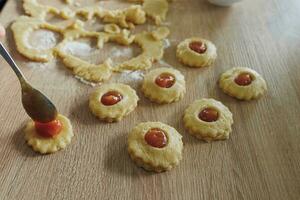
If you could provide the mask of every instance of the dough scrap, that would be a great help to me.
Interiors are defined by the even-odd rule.
[[[76,14],[78,14],[82,16],[88,20],[92,19],[95,16],[103,20],[103,22],[108,23],[113,23],[118,25],[123,28],[132,28],[136,25],[144,24],[146,21],[146,14],[145,12],[140,5],[133,5],[129,7],[124,9],[112,10],[106,10],[98,6],[99,7],[92,6],[81,8],[77,10],[76,9]]]
[[[164,39],[168,37],[170,33],[170,30],[166,27],[161,27],[157,29],[152,32],[152,35],[155,40],[160,40]]]
[[[183,144],[182,140],[182,136],[172,127],[167,125],[160,122],[147,122],[145,123],[141,123],[134,128],[129,134],[128,139],[128,151],[131,158],[137,165],[144,168],[145,170],[157,172],[169,171],[174,167],[179,164],[182,159]],[[168,140],[167,146],[160,148],[156,148],[148,145],[144,138],[146,133],[153,128],[158,128],[162,130],[166,133]]]
[[[169,4],[167,0],[144,0],[143,7],[143,8],[147,15],[148,16],[154,20],[156,25],[161,25],[162,23],[166,18],[167,13],[169,9]]]
[[[152,101],[159,103],[170,103],[178,101],[183,98],[184,95],[186,91],[185,83],[185,79],[181,72],[172,68],[158,68],[151,71],[147,74],[145,75],[142,87],[142,92],[143,90],[144,95]],[[176,81],[175,82],[173,86],[169,88],[163,88],[158,86],[155,82],[156,78],[162,74],[164,74],[164,73],[173,75],[174,76]]]
[[[103,20],[106,23],[113,23],[118,25],[124,28],[134,28],[135,25],[144,24],[146,21],[146,14],[140,5],[133,5],[129,7],[124,9],[112,10],[106,10],[99,6],[89,6],[72,10],[70,8],[66,7],[61,10],[51,6],[43,5],[39,4],[36,0],[23,0],[23,5],[25,13],[33,17],[45,20],[47,15],[51,13],[60,16],[65,19],[69,19],[74,17],[79,14],[88,20],[92,19],[92,17],[96,16]],[[66,3],[72,4],[71,0],[66,0]]]
[[[91,94],[89,102],[89,107],[92,113],[101,120],[108,122],[115,122],[120,121],[126,116],[134,110],[137,106],[139,99],[135,91],[130,86],[123,84],[112,83],[110,84],[104,84],[102,85]],[[121,101],[114,105],[110,106],[106,106],[101,103],[101,99],[104,94],[111,91],[115,91],[120,93],[123,97]]]
[[[169,8],[169,2],[171,2],[174,0],[127,0],[130,2],[138,3],[142,3],[143,9],[146,13],[146,15],[153,19],[156,25],[161,25],[166,18]]]
[[[190,67],[204,67],[209,66],[213,64],[217,57],[217,50],[214,44],[208,40],[203,39],[201,38],[195,37],[193,38],[189,38],[185,40],[178,45],[176,55],[179,61],[184,64]],[[192,50],[189,46],[191,42],[201,42],[205,44],[207,49],[206,50],[203,54],[200,54]]]
[[[135,70],[144,70],[148,69],[152,67],[153,62],[160,60],[163,56],[164,52],[164,44],[162,40],[163,39],[168,35],[164,35],[164,37],[160,37],[160,40],[155,39],[153,36],[153,32],[143,32],[136,35],[135,36],[133,43],[135,43],[141,47],[143,52],[139,55],[136,57],[122,63],[121,63],[114,68],[114,71]]]
[[[58,9],[54,7],[46,5],[42,5],[37,2],[37,0],[23,0],[23,7],[25,11],[25,13],[32,17],[41,19],[45,20],[48,14],[52,14],[60,16],[65,19],[69,19],[75,16],[76,13],[71,10],[70,8],[66,7],[61,10]]]
[[[102,18],[104,22],[113,23],[117,24],[123,28],[134,28],[134,25],[138,25],[143,24],[146,22],[146,16],[145,12],[140,5],[134,5],[122,10],[106,11],[104,13]]]
[[[131,28],[136,24],[143,24],[146,20],[145,13],[141,6],[137,5],[131,6],[127,8],[118,10],[106,10],[98,6],[80,8],[74,11],[67,8],[60,10],[54,7],[39,4],[36,0],[24,0],[23,5],[26,13],[32,17],[25,16],[21,16],[13,23],[12,28],[17,48],[20,53],[31,60],[41,62],[49,62],[56,56],[62,59],[63,64],[72,71],[74,75],[87,81],[98,83],[109,79],[113,71],[118,72],[126,70],[144,70],[152,67],[153,62],[159,60],[163,57],[164,49],[164,45],[163,41],[170,33],[168,28],[162,27],[152,32],[142,32],[135,35],[131,35],[130,30],[120,28]],[[112,67],[112,62],[109,58],[103,63],[98,65],[92,64],[79,58],[64,52],[63,48],[66,43],[83,37],[96,38],[98,41],[97,47],[102,49],[106,42],[115,42],[122,45],[130,45],[134,43],[138,45],[142,48],[143,52],[136,57],[116,65]],[[104,25],[104,32],[96,32],[84,30],[84,21],[76,20],[66,27],[59,27],[46,22],[45,19],[48,13],[56,14],[68,20],[76,15],[81,14],[87,18],[91,18],[96,15],[105,21],[112,23]],[[43,50],[31,48],[25,41],[31,32],[39,29],[46,29],[61,34],[63,37],[63,41],[51,49]]]
[[[55,47],[53,48],[44,50],[31,48],[27,43],[27,39],[31,33],[35,30],[41,29],[45,29],[53,31],[59,33],[63,36],[63,30],[57,27],[47,23],[44,21],[38,18],[34,18],[25,16],[21,16],[13,23],[12,28],[13,33],[17,49],[22,55],[30,59],[31,60],[41,62],[48,62],[52,60],[53,58],[53,49],[55,49]]]
[[[58,115],[57,119],[63,124],[62,129],[60,133],[52,138],[45,138],[37,134],[35,127],[34,121],[30,120],[27,124],[24,131],[26,141],[27,141],[28,145],[32,146],[33,150],[41,153],[42,154],[54,153],[62,149],[66,148],[67,145],[71,143],[71,140],[74,135],[73,133],[72,126],[68,118],[62,115]]]
[[[168,35],[163,33],[161,37],[158,33],[167,32],[166,28],[161,28],[160,31],[148,32],[143,32],[136,35],[131,35],[129,30],[123,29],[121,30],[116,24],[109,24],[105,26],[105,32],[93,32],[84,30],[82,21],[78,20],[76,21],[68,27],[64,29],[54,26],[41,19],[24,16],[22,16],[13,23],[12,28],[18,51],[26,57],[32,60],[42,62],[48,62],[52,60],[55,55],[61,58],[66,67],[72,70],[74,74],[88,81],[95,82],[101,82],[110,78],[112,71],[135,70],[144,70],[150,68],[153,62],[162,58],[164,50],[164,47],[162,39]],[[138,56],[129,60],[119,64],[113,68],[110,59],[102,64],[98,65],[91,64],[65,52],[63,47],[69,42],[84,37],[94,38],[98,40],[98,48],[102,48],[106,42],[115,42],[122,45],[128,45],[135,43],[142,47],[143,52]],[[26,38],[30,32],[41,28],[50,30],[61,34],[64,38],[61,43],[53,48],[45,50],[34,49],[29,47],[26,42]],[[155,40],[153,34],[159,35]]]
[[[262,96],[267,90],[267,85],[265,81],[262,76],[255,71],[249,68],[243,67],[238,67],[230,69],[222,74],[219,81],[219,85],[222,90],[227,94],[238,99],[243,100],[249,100],[256,99]],[[242,73],[249,73],[253,79],[250,85],[246,86],[241,86],[235,83],[235,79],[237,76],[241,74]]]
[[[98,48],[102,48],[104,42],[109,41],[109,35],[102,33],[93,32],[85,31],[82,27],[82,23],[76,23],[64,31],[64,40],[54,49],[55,53],[58,57],[62,59],[62,61],[66,67],[70,69],[73,73],[75,75],[87,81],[97,83],[102,82],[109,79],[112,75],[111,64],[112,63],[110,59],[107,59],[103,64],[95,65],[81,59],[73,55],[69,54],[65,52],[64,47],[68,42],[81,38],[94,38],[98,40]]]
[[[207,99],[203,99],[197,100],[190,105],[185,111],[183,121],[184,119],[184,124],[189,133],[193,135],[199,139],[205,140],[205,141],[209,142],[213,140],[221,140],[228,139],[229,135],[232,130],[233,119],[232,114],[228,108],[220,102],[213,99]],[[203,121],[198,117],[200,112],[207,108],[213,108],[218,111],[219,117],[217,121],[213,122],[207,122]]]
[[[118,25],[114,24],[108,24],[104,26],[104,32],[108,33],[117,34],[115,33],[120,33],[121,31],[120,27]]]

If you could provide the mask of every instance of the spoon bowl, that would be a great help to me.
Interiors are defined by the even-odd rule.
[[[29,86],[26,86],[22,87],[22,102],[23,106],[26,111],[27,114],[35,121],[37,121],[41,123],[45,123],[53,121],[57,116],[57,110],[53,103],[42,93],[38,90],[28,85]]]
[[[26,80],[24,76],[10,55],[5,48],[1,42],[0,45],[0,53],[1,55],[7,62],[11,67],[17,76],[20,82],[22,89],[22,103],[25,110],[28,115],[35,121],[42,123],[47,123],[52,121],[56,119],[57,115],[57,110],[54,104],[42,93],[38,90],[32,87]]]

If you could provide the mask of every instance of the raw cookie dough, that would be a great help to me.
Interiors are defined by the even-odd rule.
[[[136,35],[130,35],[130,33],[127,29],[121,30],[116,24],[110,24],[105,26],[105,32],[92,32],[83,30],[83,25],[81,21],[76,21],[71,25],[65,29],[61,29],[51,25],[42,20],[23,16],[18,19],[12,26],[17,48],[20,53],[30,59],[35,61],[46,62],[51,61],[54,54],[61,58],[64,64],[76,75],[88,81],[95,82],[101,82],[110,78],[112,71],[111,61],[109,58],[105,63],[98,65],[91,64],[65,52],[63,47],[69,42],[84,37],[96,38],[98,41],[98,48],[102,48],[105,43],[111,41],[123,45],[129,45],[136,42],[142,48],[143,52],[138,56],[115,66],[113,70],[115,71],[147,69],[151,67],[153,62],[162,58],[164,50],[164,47],[162,39],[168,36],[168,29],[164,28],[161,28],[152,32],[143,32]],[[62,42],[54,48],[46,50],[40,50],[27,47],[26,39],[32,31],[43,28],[60,33],[64,38]]]
[[[123,28],[127,28],[131,29],[135,27],[135,25],[145,24],[146,20],[146,14],[145,12],[140,5],[133,5],[129,7],[124,9],[112,10],[107,10],[100,7],[97,7],[93,6],[81,8],[76,11],[76,14],[80,15],[89,20],[93,18],[95,16],[102,20],[106,23],[113,23],[118,25]]]
[[[222,74],[219,81],[219,85],[222,90],[227,94],[238,99],[243,100],[247,100],[256,99],[263,95],[267,90],[267,85],[265,81],[262,76],[255,71],[249,68],[241,67],[237,67],[229,70]]]
[[[152,101],[159,103],[170,103],[178,101],[183,98],[184,95],[186,91],[185,82],[184,76],[182,75],[180,71],[170,68],[158,68],[151,71],[147,74],[145,75],[142,87],[142,92],[143,90],[144,95]]]
[[[53,48],[44,50],[32,48],[29,46],[27,41],[30,36],[31,33],[36,30],[41,29],[46,29],[52,31],[53,31],[62,35],[63,34],[63,30],[50,24],[49,24],[42,20],[37,18],[33,18],[25,16],[21,16],[13,23],[12,28],[13,33],[17,49],[22,55],[30,59],[31,60],[41,62],[48,62],[52,60],[53,58],[53,49],[55,49],[55,47]]]
[[[178,45],[177,50],[177,57],[180,62],[191,67],[202,67],[209,66],[213,64],[217,56],[217,50],[214,44],[211,42],[207,40],[194,37],[196,38],[190,38],[185,40]],[[200,47],[196,47],[198,51],[192,50],[191,45],[192,44],[198,44],[202,45]]]
[[[71,141],[72,137],[74,136],[71,124],[68,118],[62,115],[58,115],[57,119],[63,124],[62,129],[60,133],[52,138],[46,138],[41,136],[37,134],[34,121],[29,121],[24,131],[25,135],[25,138],[28,144],[28,145],[32,146],[33,150],[42,153],[42,154],[53,153],[65,148]]]
[[[142,167],[146,170],[150,171],[161,172],[170,170],[177,165],[178,165],[182,158],[183,144],[182,140],[182,136],[173,128],[167,125],[160,122],[146,122],[138,125],[132,130],[128,137],[128,151],[131,158],[138,166]],[[165,142],[161,143],[161,138],[161,137],[164,137]],[[150,131],[154,131],[154,135],[149,135]],[[157,131],[163,133],[162,135],[157,135]],[[158,137],[160,140],[160,142],[154,139]]]
[[[231,127],[233,123],[233,119],[232,114],[228,108],[220,102],[213,99],[200,99],[202,100],[197,100],[190,105],[185,111],[183,121],[184,119],[184,126],[188,129],[189,133],[200,139],[207,141],[228,139],[231,131]]]
[[[148,16],[153,19],[156,25],[161,25],[166,18],[167,13],[169,8],[169,6],[168,2],[172,2],[172,0],[129,0],[127,1],[138,3],[143,3],[143,8],[147,15]]]
[[[105,11],[102,18],[104,22],[113,23],[117,24],[123,28],[134,28],[135,24],[136,25],[144,24],[146,21],[146,14],[143,10],[141,6],[137,5],[134,5],[122,10],[109,11]]]
[[[168,3],[169,4],[167,0],[145,0],[143,4],[143,8],[147,15],[154,20],[156,25],[161,25],[162,23],[166,18],[166,17],[169,7]]]
[[[152,32],[143,32],[136,35],[135,34],[135,38],[133,42],[140,46],[141,47],[143,52],[138,56],[122,63],[116,66],[114,70],[116,71],[133,70],[144,70],[148,69],[152,67],[153,62],[160,60],[163,56],[164,52],[164,44],[162,40],[169,35],[166,32],[165,34],[166,28],[164,28],[164,31],[159,31],[155,30]]]
[[[80,24],[75,24],[64,31],[64,40],[56,47],[55,52],[58,57],[61,58],[65,66],[73,72],[73,74],[87,81],[97,83],[107,80],[111,77],[112,73],[111,59],[107,59],[104,63],[98,65],[92,64],[66,52],[64,46],[69,42],[81,38],[94,38],[98,39],[98,46],[103,47],[103,42],[109,40],[109,35],[104,33],[100,34],[95,32],[89,32],[84,30]]]
[[[73,74],[86,81],[98,83],[109,79],[113,71],[119,72],[126,70],[144,70],[150,68],[155,61],[159,60],[163,57],[164,49],[164,45],[163,41],[169,34],[169,30],[165,27],[159,28],[151,32],[143,32],[136,35],[131,35],[127,29],[121,29],[117,24],[123,27],[130,26],[125,23],[134,24],[141,24],[145,22],[145,17],[140,6],[134,6],[121,10],[110,11],[97,7],[87,7],[76,11],[72,14],[63,16],[68,19],[74,14],[80,14],[87,17],[92,17],[96,15],[105,21],[115,23],[105,25],[104,32],[95,32],[83,30],[84,24],[81,20],[76,20],[70,25],[65,28],[61,28],[47,23],[44,19],[49,12],[60,15],[63,13],[53,7],[38,4],[36,0],[24,0],[24,7],[27,13],[34,17],[22,16],[13,23],[12,28],[18,51],[26,57],[34,61],[44,62],[48,62],[52,60],[54,56],[58,56],[67,67],[72,70]],[[142,48],[143,52],[136,57],[116,65],[112,66],[111,59],[107,59],[104,63],[97,65],[91,64],[65,52],[63,47],[69,42],[82,37],[95,38],[98,40],[98,48],[102,48],[105,42],[115,42],[122,45],[129,45],[133,43],[137,44]],[[59,33],[63,36],[63,41],[53,48],[46,50],[42,50],[30,48],[26,41],[32,31],[39,29],[47,29]]]
[[[123,28],[134,28],[134,25],[144,24],[146,21],[146,14],[140,5],[133,5],[129,7],[124,9],[112,10],[108,10],[104,9],[100,6],[89,6],[72,10],[70,8],[66,7],[60,10],[54,7],[46,5],[42,5],[37,2],[37,0],[24,0],[23,5],[25,13],[33,17],[45,20],[48,14],[53,14],[61,17],[64,19],[68,19],[73,18],[77,15],[80,15],[84,17],[88,20],[95,16],[99,17],[102,20],[107,23],[113,23],[117,24]],[[66,3],[71,4],[73,1],[66,0]]]
[[[152,31],[152,35],[155,40],[160,40],[164,39],[168,37],[170,33],[170,30],[166,27],[162,27],[158,28],[156,30]]]
[[[42,5],[37,2],[37,0],[23,0],[23,7],[25,11],[25,13],[32,17],[37,18],[44,20],[48,14],[53,14],[59,16],[60,16],[65,19],[68,19],[73,17],[77,14],[75,12],[70,9],[71,8],[66,7],[61,10],[58,9],[54,7],[46,5]]]
[[[111,84],[103,84],[90,95],[89,105],[91,112],[101,120],[109,122],[114,122],[122,120],[126,116],[133,111],[136,107],[139,99],[135,91],[130,86],[122,84],[113,83]]]

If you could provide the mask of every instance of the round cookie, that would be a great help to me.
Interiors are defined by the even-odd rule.
[[[184,76],[182,75],[180,71],[170,68],[158,68],[151,71],[147,74],[145,75],[142,87],[142,90],[145,96],[152,101],[158,103],[170,103],[178,101],[183,98],[184,95],[186,91],[185,80]]]
[[[183,121],[184,119],[184,126],[188,129],[189,133],[200,139],[207,141],[228,139],[231,131],[231,127],[233,123],[233,119],[232,114],[228,108],[220,102],[213,99],[200,99],[202,100],[197,100],[190,105],[185,111]]]
[[[132,130],[128,137],[128,151],[132,160],[139,166],[144,168],[145,170],[157,172],[161,172],[170,170],[177,165],[178,165],[182,157],[183,146],[182,137],[175,129],[167,125],[160,122],[146,122],[138,125]]]
[[[267,90],[267,85],[265,81],[260,74],[259,74],[255,71],[251,69],[243,67],[237,67],[229,70],[222,74],[219,81],[219,85],[222,90],[227,94],[238,99],[243,100],[247,100],[256,99],[263,95]]]
[[[204,67],[212,65],[217,57],[217,50],[214,44],[211,42],[207,40],[201,38],[193,37],[195,38],[190,38],[185,40],[178,45],[176,54],[179,61],[184,64],[191,67]]]
[[[25,138],[28,144],[28,145],[32,146],[33,150],[42,153],[42,154],[53,153],[65,148],[71,141],[72,137],[74,136],[71,123],[70,122],[68,118],[62,115],[58,115],[57,120],[62,124],[62,128],[58,134],[52,137],[43,137],[37,133],[35,122],[32,120],[29,121],[26,126],[24,131],[25,135]]]
[[[91,112],[101,120],[109,122],[114,122],[119,121],[133,111],[136,107],[139,99],[135,91],[129,85],[114,83],[109,84],[103,84],[90,95],[89,105]]]

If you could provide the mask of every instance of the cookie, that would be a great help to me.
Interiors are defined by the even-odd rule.
[[[27,124],[24,131],[26,141],[27,141],[28,145],[32,146],[33,150],[42,154],[53,153],[65,148],[66,148],[67,145],[71,143],[71,140],[74,135],[73,133],[72,126],[68,118],[62,115],[58,115],[56,120],[60,123],[61,129],[58,133],[58,134],[52,137],[47,136],[47,137],[40,135],[37,130],[38,127],[34,121],[30,120]]]
[[[138,125],[131,131],[128,137],[128,151],[131,158],[137,165],[144,168],[145,170],[157,172],[161,172],[170,170],[177,165],[178,165],[182,158],[183,144],[182,140],[182,136],[173,128],[167,125],[160,122],[146,122]]]
[[[190,67],[204,67],[209,66],[213,64],[217,57],[217,49],[213,43],[207,40],[200,38],[195,38],[197,37],[193,38],[190,38],[185,40],[178,45],[176,54],[179,61],[184,64]]]
[[[227,94],[238,99],[243,100],[249,100],[256,99],[262,96],[267,90],[267,86],[266,82],[260,74],[259,74],[255,71],[249,68],[241,67],[237,67],[229,70],[222,74],[219,80],[219,85],[222,90]]]
[[[233,118],[232,114],[228,108],[220,102],[213,99],[200,99],[192,103],[185,111],[183,121],[184,119],[184,124],[189,133],[200,139],[207,141],[220,140],[228,139],[229,135],[232,130],[231,127],[233,123]]]
[[[135,109],[137,105],[139,99],[135,91],[130,86],[123,84],[113,83],[108,84],[103,84],[91,94],[89,102],[89,107],[92,113],[102,121],[111,122],[116,122],[121,120]]]
[[[170,68],[158,68],[151,71],[147,74],[145,75],[142,87],[142,90],[145,96],[152,101],[158,103],[170,103],[178,101],[183,98],[184,95],[186,91],[185,80],[184,76],[182,75],[180,71]]]

